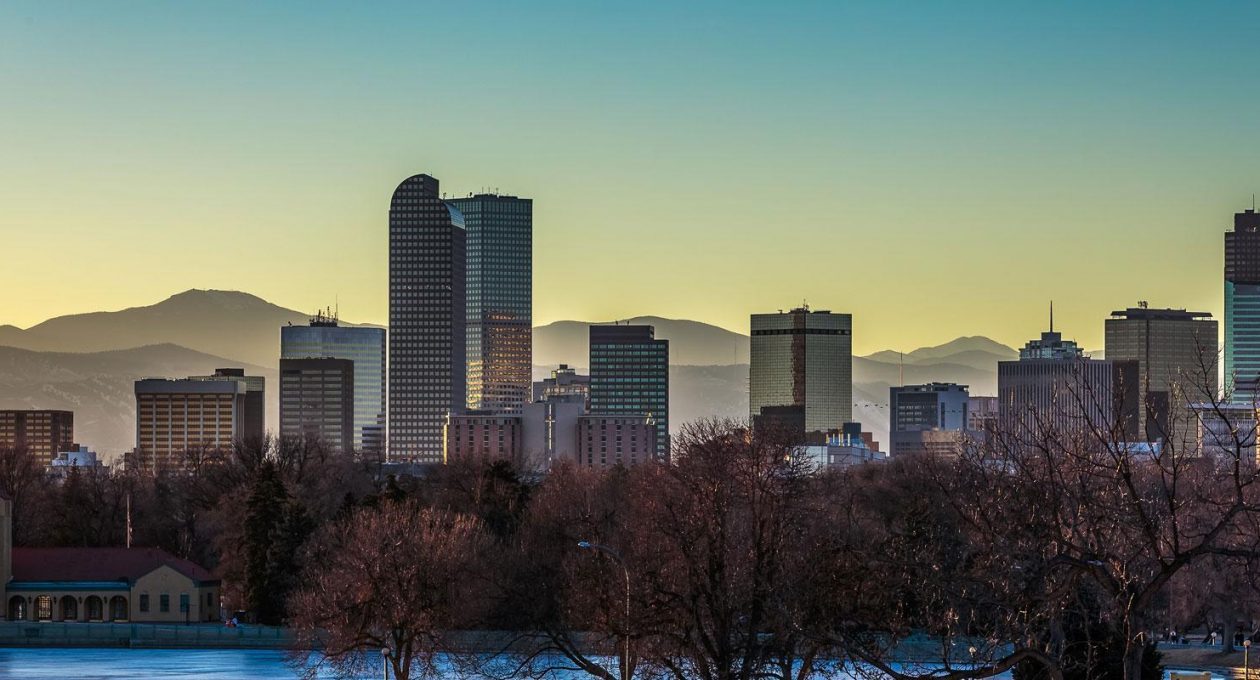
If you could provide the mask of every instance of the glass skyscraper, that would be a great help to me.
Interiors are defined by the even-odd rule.
[[[592,415],[629,416],[650,416],[656,425],[656,455],[659,460],[669,461],[669,340],[654,338],[654,328],[649,325],[592,325],[589,330],[590,392],[590,411]]]
[[[341,327],[335,318],[317,313],[308,326],[286,326],[281,328],[281,359],[331,358],[352,360],[353,364],[353,411],[351,444],[357,452],[379,455],[383,451],[386,421],[385,371],[386,367],[386,329],[361,327]]]
[[[532,374],[532,200],[493,194],[480,194],[465,198],[448,200],[463,214],[466,237],[466,304],[467,406],[471,409],[488,410],[498,413],[519,413],[529,400]]]
[[[462,212],[441,198],[436,178],[421,174],[405,179],[393,193],[389,215],[389,292],[390,314],[388,341],[388,457],[394,461],[441,463],[443,452],[443,427],[448,413],[462,413],[466,402],[466,335],[465,258],[466,237]]]
[[[1225,232],[1225,378],[1226,392],[1232,402],[1251,404],[1257,399],[1260,376],[1260,214],[1251,209],[1235,214],[1233,232]]]
[[[824,432],[841,429],[844,424],[852,420],[852,320],[850,315],[800,307],[785,313],[751,315],[750,366],[750,414],[755,421],[762,417],[791,423],[791,429],[799,431],[803,422],[804,432]]]

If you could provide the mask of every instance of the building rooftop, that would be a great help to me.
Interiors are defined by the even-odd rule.
[[[12,551],[12,577],[14,581],[127,581],[131,582],[163,566],[167,566],[195,581],[211,581],[215,579],[209,571],[191,561],[175,557],[159,548],[43,548],[16,547]]]
[[[1188,311],[1184,309],[1163,308],[1157,309],[1144,306],[1139,306],[1111,312],[1111,319],[1140,320],[1187,320],[1208,319],[1212,316],[1210,312],[1204,312]]]

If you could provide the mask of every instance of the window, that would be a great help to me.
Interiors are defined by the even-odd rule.
[[[149,593],[142,593],[139,597],[139,612],[149,612]]]
[[[163,613],[168,613],[170,610],[170,599],[169,594],[164,593],[159,595],[159,611]]]
[[[190,610],[189,593],[181,593],[179,597],[179,611],[182,613],[188,613]]]

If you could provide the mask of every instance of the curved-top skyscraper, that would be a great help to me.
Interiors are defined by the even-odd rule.
[[[447,412],[462,412],[466,398],[466,361],[465,242],[464,219],[459,210],[441,199],[436,178],[421,174],[406,178],[393,192],[389,216],[389,278],[388,453],[390,461],[441,462],[443,425]]]

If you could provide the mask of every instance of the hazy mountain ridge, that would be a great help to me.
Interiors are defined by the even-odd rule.
[[[56,317],[25,330],[7,324],[0,329],[0,363],[0,408],[68,408],[76,411],[76,438],[106,454],[117,454],[134,446],[134,402],[132,381],[146,377],[179,377],[209,373],[215,368],[233,366],[267,377],[268,426],[278,424],[277,374],[280,326],[307,323],[310,315],[281,307],[244,292],[189,290],[150,306]],[[642,316],[620,322],[654,325],[657,337],[671,340],[671,423],[676,427],[690,420],[710,416],[747,418],[749,336],[698,321]],[[1016,357],[1015,350],[979,335],[905,353],[885,351],[853,359],[855,417],[886,442],[888,385],[930,382],[955,382],[970,385],[972,394],[996,394],[996,362]],[[559,321],[534,328],[535,375],[539,378],[560,362],[584,369],[588,361],[588,322]]]

